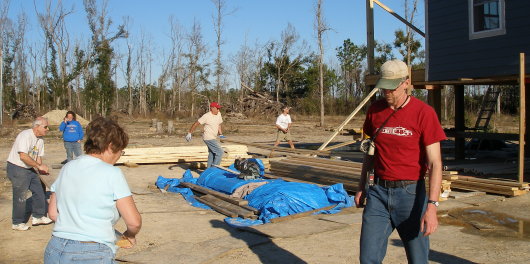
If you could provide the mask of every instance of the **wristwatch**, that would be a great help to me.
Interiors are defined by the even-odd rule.
[[[437,208],[439,206],[439,202],[437,201],[432,200],[428,200],[427,203],[429,203],[434,204]]]

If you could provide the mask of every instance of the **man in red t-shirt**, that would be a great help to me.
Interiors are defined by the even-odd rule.
[[[374,141],[375,151],[365,156],[359,189],[355,196],[356,207],[362,207],[366,197],[366,206],[364,210],[360,244],[360,263],[381,263],[386,253],[388,238],[395,228],[397,229],[406,251],[409,263],[428,263],[429,243],[428,236],[434,232],[438,225],[437,210],[442,174],[440,142],[446,138],[434,110],[423,102],[407,94],[406,90],[410,85],[407,65],[399,60],[392,60],[384,63],[381,68],[381,78],[375,87],[383,89],[384,99],[377,101],[369,108],[364,125],[362,130]],[[428,171],[430,190],[426,193],[424,177]],[[370,181],[372,173],[374,177]]]

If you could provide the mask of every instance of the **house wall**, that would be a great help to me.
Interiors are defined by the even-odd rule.
[[[426,18],[427,32],[427,81],[456,80],[460,78],[485,78],[519,74],[519,53],[524,52],[528,58],[525,66],[530,69],[530,1],[524,0],[505,0],[505,12],[506,34],[497,36],[475,39],[470,39],[469,29],[468,6],[468,0],[425,0],[427,12]]]

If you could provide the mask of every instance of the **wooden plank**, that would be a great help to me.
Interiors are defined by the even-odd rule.
[[[271,171],[282,169],[286,169],[290,170],[294,173],[301,173],[299,172],[315,174],[324,173],[329,173],[336,174],[340,177],[350,176],[351,177],[355,177],[356,175],[360,175],[361,171],[360,169],[344,169],[338,168],[322,167],[318,167],[302,164],[290,164],[282,162],[271,162]]]
[[[207,188],[194,184],[187,182],[180,182],[180,185],[184,186],[201,193],[205,194],[209,194],[236,205],[248,205],[248,201],[243,199],[232,197],[226,194]]]
[[[492,190],[517,190],[520,188],[516,187],[505,186],[493,184],[488,183],[476,182],[469,181],[455,180],[457,181],[452,181],[452,186],[459,186],[463,185],[470,186],[475,186],[483,188],[489,188]]]
[[[364,106],[370,99],[372,96],[376,94],[379,90],[378,88],[374,88],[359,104],[354,110],[343,122],[329,138],[317,149],[322,151],[336,136],[337,136],[344,126],[346,126],[351,120]]]
[[[301,157],[291,157],[287,159],[285,159],[282,161],[293,163],[304,161],[313,163],[314,164],[326,164],[345,167],[354,168],[362,168],[362,163],[358,162],[346,161],[338,160],[334,160],[323,158]]]
[[[520,188],[528,187],[530,185],[527,183],[522,183],[514,182],[503,180],[498,180],[486,179],[469,176],[464,176],[460,175],[458,178],[459,181],[465,181],[476,182],[492,184],[500,186],[506,186]]]
[[[243,208],[239,206],[220,199],[217,197],[207,194],[209,195],[200,196],[201,200],[209,202],[208,205],[214,205],[217,207],[219,207],[231,212],[233,212],[237,214],[237,216],[244,218],[248,218],[254,215],[254,212]]]
[[[358,140],[353,140],[349,141],[341,143],[331,146],[326,147],[323,149],[321,150],[328,151],[342,147],[352,144],[354,144],[358,142]]]
[[[281,217],[270,219],[271,223],[276,223],[294,219],[303,217],[308,216],[316,212],[323,210],[329,210],[335,207],[337,205],[332,205],[325,207],[309,211],[299,213]]]
[[[241,144],[269,150],[272,150],[290,153],[306,154],[311,155],[330,155],[329,151],[308,150],[306,149],[293,149],[281,147],[277,147],[261,144],[256,143],[244,142],[233,140],[223,139],[222,142],[228,142],[237,144]]]
[[[301,165],[307,166],[324,169],[337,169],[343,171],[361,172],[362,167],[357,167],[343,166],[346,164],[337,164],[319,163],[315,162],[317,161],[303,160],[283,160],[285,161],[275,162],[276,166],[280,164]]]
[[[224,215],[231,217],[237,217],[237,213],[231,211],[221,207],[211,202],[206,200],[202,197],[200,197],[196,196],[195,198],[200,202],[205,204],[209,206],[216,211]]]
[[[523,183],[524,179],[524,157],[525,139],[524,139],[526,131],[526,97],[525,99],[526,94],[525,77],[526,73],[525,64],[525,53],[519,53],[519,149],[518,166],[517,175],[519,179],[519,183]]]

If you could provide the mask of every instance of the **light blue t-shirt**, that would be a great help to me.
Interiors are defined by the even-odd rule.
[[[116,253],[114,226],[120,216],[116,207],[116,200],[132,195],[123,174],[120,169],[89,155],[84,155],[67,163],[61,170],[57,179],[51,187],[51,191],[55,193],[57,201],[58,217],[53,230],[53,235],[62,238],[80,241],[92,241],[108,245]]]

